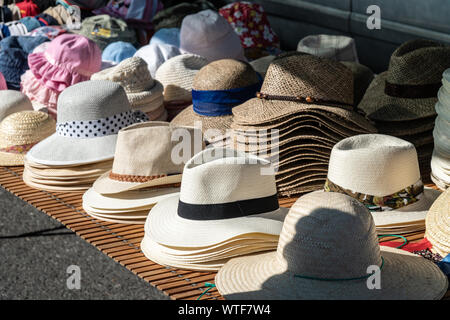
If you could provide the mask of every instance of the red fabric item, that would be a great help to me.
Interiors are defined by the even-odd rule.
[[[25,0],[19,3],[16,3],[16,5],[20,10],[21,15],[22,19],[24,17],[31,16],[33,17],[39,14],[40,12],[38,6],[31,0]]]
[[[279,38],[271,28],[266,14],[261,5],[255,3],[241,2],[234,2],[219,9],[219,14],[223,16],[228,21],[240,38],[242,46],[245,48],[258,48],[279,47]]]
[[[432,245],[425,237],[424,239],[418,242],[414,243],[408,243],[399,249],[401,249],[410,252],[423,250],[428,249],[432,247]],[[404,241],[383,241],[385,242],[380,242],[380,246],[398,247],[398,246],[402,245]]]

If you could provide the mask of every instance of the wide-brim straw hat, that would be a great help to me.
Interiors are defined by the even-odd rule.
[[[302,197],[294,204],[285,220],[277,251],[273,252],[232,259],[221,268],[215,278],[215,283],[219,291],[227,300],[248,299],[275,299],[279,300],[302,299],[327,299],[331,300],[352,299],[377,300],[392,299],[441,299],[448,287],[448,279],[434,263],[421,257],[402,250],[379,246],[374,224],[371,216],[366,208],[354,199],[342,194],[314,192]],[[368,271],[369,266],[379,267],[376,272],[380,275],[381,289],[372,289],[368,288],[368,279],[374,271]]]
[[[249,64],[237,60],[229,59],[221,59],[213,62],[203,67],[195,76],[193,82],[193,90],[201,92],[206,92],[211,91],[211,95],[215,92],[220,93],[224,96],[227,96],[226,91],[248,88],[252,88],[261,82],[257,74]],[[195,105],[191,105],[179,113],[171,122],[173,125],[194,126],[201,123],[204,134],[209,129],[214,129],[221,132],[216,135],[224,134],[226,130],[230,128],[232,121],[232,116],[231,111],[234,106],[229,106],[229,114],[213,115],[199,114],[194,106]],[[231,91],[227,100],[236,100],[238,105],[246,100],[234,98]],[[256,95],[257,88],[248,90],[254,94],[246,94],[250,96]],[[215,107],[207,107],[213,111]],[[193,104],[197,101],[193,98]]]
[[[431,250],[438,253],[443,257],[446,257],[450,252],[450,189],[448,189],[434,202],[429,211],[426,220],[426,232],[425,237],[429,240],[432,245]]]
[[[50,165],[77,165],[103,161],[113,159],[118,131],[122,128],[139,121],[131,109],[124,89],[117,83],[109,81],[84,81],[68,88],[61,93],[58,100],[58,113],[57,132],[34,146],[27,154],[27,158],[32,162]]]
[[[430,40],[414,40],[405,43],[395,50],[391,57],[388,71],[379,74],[370,85],[358,107],[365,112],[370,119],[382,121],[404,121],[420,119],[436,115],[435,108],[437,92],[440,86],[443,72],[450,67],[450,46],[446,46]]]
[[[0,165],[6,166],[23,165],[23,161],[26,153],[33,145],[46,138],[55,132],[55,121],[45,113],[37,111],[19,111],[8,116],[0,122]]]

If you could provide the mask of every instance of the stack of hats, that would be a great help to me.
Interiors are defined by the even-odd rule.
[[[211,10],[205,10],[194,14],[186,16],[183,20],[180,32],[180,50],[184,53],[194,53],[206,58],[209,62],[221,59],[234,59],[246,61],[243,48],[239,37],[226,19],[217,13]]]
[[[179,48],[171,45],[154,42],[148,45],[144,46],[137,50],[134,56],[140,57],[145,60],[148,66],[148,69],[152,77],[155,77],[157,69],[166,61],[173,57],[182,54]]]
[[[379,245],[374,223],[370,213],[362,204],[348,196],[339,194],[314,192],[303,196],[292,206],[284,222],[277,250],[273,252],[232,259],[221,268],[215,278],[215,283],[219,292],[228,300],[268,299],[283,300],[344,300],[438,300],[444,296],[448,288],[447,276],[433,262],[403,250]],[[370,287],[374,280],[379,279],[380,287]]]
[[[160,66],[156,72],[155,78],[161,82],[164,88],[164,105],[168,113],[168,121],[172,120],[175,116],[192,103],[192,91],[194,78],[198,71],[208,63],[206,59],[200,56],[193,54],[182,54],[169,59]]]
[[[431,207],[426,218],[426,229],[425,238],[432,244],[431,251],[440,255],[445,259],[450,253],[450,188],[438,197]]]
[[[277,170],[276,177],[279,194],[283,196],[297,195],[322,188],[326,178],[330,153],[335,143],[347,137],[359,134],[376,132],[375,128],[361,115],[353,109],[353,76],[351,71],[341,63],[307,54],[292,52],[278,56],[270,65],[264,80],[260,93],[254,98],[233,109],[232,136],[228,144],[238,149],[258,154],[273,161]]]
[[[125,91],[119,84],[108,81],[85,81],[69,87],[60,94],[58,101],[59,113],[55,133],[37,144],[27,153],[25,160],[25,167],[23,177],[25,184],[35,188],[52,191],[86,191],[99,176],[111,169],[114,154],[118,130],[141,120],[131,110]]]
[[[260,4],[245,2],[233,2],[219,9],[219,14],[227,20],[239,36],[243,47],[245,51],[245,56],[250,60],[257,59],[269,55],[276,55],[280,53],[280,45],[278,37],[271,27],[266,14],[263,8]]]
[[[0,41],[0,50],[1,54],[0,65],[0,71],[4,76],[9,89],[20,90],[20,78],[29,68],[27,59],[29,54],[32,52],[35,47],[48,40],[48,38],[40,36],[35,37],[27,36],[11,36]]]
[[[114,64],[117,64],[126,59],[133,57],[136,52],[136,48],[130,43],[122,41],[118,41],[109,44],[102,52],[102,61],[110,62]]]
[[[38,111],[34,111],[22,111],[14,113],[8,116],[0,122],[0,165],[5,166],[12,166],[23,165],[23,160],[26,153],[36,144],[49,136],[55,132],[55,122],[48,114]]]
[[[117,65],[103,70],[93,75],[91,80],[107,80],[119,83],[124,88],[130,103],[132,109],[139,110],[147,114],[149,119],[163,121],[167,120],[167,112],[164,107],[163,102],[163,87],[161,83],[153,79],[148,70],[146,61],[139,57],[133,57],[124,60]]]
[[[367,134],[350,137],[342,140],[333,147],[330,158],[327,179],[324,187],[325,191],[343,193],[356,199],[366,205],[372,213],[378,234],[415,234],[423,232],[425,228],[425,217],[431,205],[440,194],[437,190],[425,187],[421,179],[417,154],[415,147],[411,143],[396,137],[379,134]]]
[[[435,106],[443,72],[450,67],[450,46],[440,44],[430,40],[414,40],[405,43],[395,50],[391,56],[388,71],[381,73],[371,83],[358,107],[366,113],[369,118],[374,121],[379,132],[399,137],[413,143],[417,149],[422,176],[428,176],[431,170],[430,165],[433,148],[433,131],[436,115]]]
[[[13,113],[28,110],[33,110],[31,102],[24,94],[18,91],[14,90],[0,90],[0,121],[7,117],[9,115]]]
[[[325,58],[331,59],[337,61],[343,61],[358,62],[358,57],[355,42],[353,38],[345,36],[335,35],[320,34],[318,35],[310,35],[300,40],[297,46],[297,51],[314,55]]]
[[[84,36],[72,34],[64,34],[51,41],[45,51],[30,54],[28,58],[28,62],[30,69],[22,76],[21,91],[29,97],[35,110],[46,108],[52,116],[56,118],[58,97],[63,90],[77,83],[84,81],[89,80],[92,74],[100,70],[101,64],[101,51],[95,43]]]
[[[146,122],[139,124],[132,125],[119,131],[112,169],[98,178],[93,185],[83,196],[83,208],[90,215],[98,219],[113,222],[133,224],[144,224],[149,211],[156,203],[168,197],[178,194],[184,162],[171,155],[178,141],[172,141],[172,136],[179,135],[187,136],[190,141],[189,148],[184,151],[191,155],[194,150],[195,134],[192,129],[170,127],[167,122]]]
[[[445,190],[450,186],[450,69],[448,69],[444,72],[442,81],[443,85],[439,90],[438,95],[438,101],[435,108],[438,115],[435,122],[435,126],[433,131],[434,143],[434,148],[431,161],[431,179],[440,189]]]
[[[248,63],[236,60],[228,59],[222,59],[210,63],[203,67],[194,77],[192,93],[192,105],[180,112],[170,123],[177,125],[201,127],[206,140],[211,143],[215,142],[223,137],[231,127],[232,121],[232,109],[236,106],[252,98],[261,87],[261,78]]]
[[[273,170],[269,161],[230,149],[214,148],[207,148],[188,161],[184,168],[179,196],[174,196],[158,202],[151,210],[145,224],[145,236],[141,243],[141,249],[147,258],[159,264],[193,270],[217,270],[231,257],[272,250],[276,248],[283,221],[288,210],[279,207],[274,176],[263,172]]]

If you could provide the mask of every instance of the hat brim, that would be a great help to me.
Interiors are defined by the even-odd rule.
[[[102,195],[95,191],[94,188],[91,188],[83,194],[83,206],[86,205],[93,208],[104,210],[136,210],[142,208],[151,206],[164,199],[175,196],[179,193],[179,188],[164,188],[153,190],[136,190],[125,192],[111,196]]]
[[[150,211],[150,218],[147,230],[149,234],[156,242],[169,246],[190,247],[201,247],[213,245],[241,235],[253,233],[260,233],[272,235],[279,235],[281,231],[282,225],[288,209],[281,207],[277,210],[261,214],[229,219],[213,220],[191,220],[183,218],[178,215],[178,208],[179,196],[174,196],[161,201]]]
[[[109,160],[114,158],[115,149],[117,138],[117,134],[109,135],[95,138],[83,139],[64,137],[54,133],[54,134],[43,140],[30,149],[26,156],[26,159],[39,164],[50,165],[78,165],[104,161]]]
[[[441,298],[448,289],[448,281],[446,277],[434,263],[421,257],[402,250],[386,247],[380,247],[381,253],[384,260],[384,265],[381,271],[381,289],[368,289],[367,279],[347,281],[323,281],[300,278],[289,272],[278,262],[277,252],[273,252],[232,259],[220,269],[215,279],[215,283],[220,293],[228,300],[244,300],[251,299],[266,300],[270,299],[279,300],[300,300],[304,299],[313,300],[399,300],[436,300]]]
[[[0,152],[0,166],[20,166],[24,164],[24,159],[25,155],[24,154],[20,154],[5,152]]]
[[[362,100],[358,106],[358,108],[364,111],[371,120],[380,121],[402,121],[415,120],[430,117],[436,115],[435,106],[438,97],[428,98],[411,99],[394,97],[389,96],[384,92],[385,88],[385,82],[387,79],[388,73],[387,71],[376,76],[367,90]]]
[[[450,191],[446,191],[434,202],[429,211],[426,218],[426,232],[425,237],[435,246],[439,247],[442,251],[446,250],[444,257],[449,254],[450,250],[450,218],[449,220],[450,212]]]
[[[164,185],[180,183],[181,182],[182,174],[175,174],[153,179],[146,182],[129,182],[114,180],[109,177],[111,170],[102,175],[94,182],[93,186],[95,191],[101,194],[112,194],[121,193],[127,191],[145,188],[162,186]]]

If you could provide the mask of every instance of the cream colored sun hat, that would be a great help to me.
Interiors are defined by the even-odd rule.
[[[443,257],[446,257],[450,252],[450,189],[448,189],[443,194],[438,197],[429,210],[426,220],[426,231],[425,236],[430,242],[432,244],[431,251],[438,253]]]
[[[131,125],[119,131],[117,141],[116,148],[112,170],[107,172],[100,177],[96,181],[93,186],[94,190],[101,194],[113,194],[131,190],[177,184],[181,183],[181,175],[184,165],[183,159],[175,158],[173,153],[175,149],[180,142],[173,138],[181,135],[189,140],[182,142],[189,146],[188,150],[182,150],[192,156],[195,151],[195,138],[202,135],[198,130],[193,128],[178,128],[170,126],[168,122],[161,122],[154,121]]]
[[[150,220],[147,234],[156,242],[168,246],[191,247],[201,247],[213,245],[244,234],[255,233],[262,233],[272,235],[278,235],[281,230],[282,223],[287,209],[279,207],[276,190],[275,179],[270,162],[261,158],[230,149],[216,148],[208,148],[196,155],[186,163],[183,173],[180,195],[159,202],[150,212]]]
[[[150,112],[155,110],[162,106],[163,102],[163,85],[159,82],[151,77],[147,64],[144,59],[136,56],[124,60],[117,65],[103,70],[93,74],[90,80],[107,80],[119,83],[125,90],[132,109],[136,109],[145,112]]]
[[[23,160],[26,153],[37,143],[46,138],[55,132],[55,121],[46,113],[38,111],[21,111],[9,115],[0,122],[0,165],[5,166],[23,165]]]
[[[424,221],[427,212],[434,200],[439,196],[440,192],[436,190],[424,188],[421,179],[416,149],[413,144],[396,137],[379,134],[364,134],[343,139],[334,146],[331,153],[325,190],[347,194],[359,200],[371,209],[376,226]]]
[[[289,212],[284,222],[277,251],[268,253],[232,259],[221,268],[216,276],[215,281],[218,290],[227,300],[248,299],[363,299],[367,300],[398,299],[440,299],[447,291],[448,279],[434,263],[421,257],[402,250],[379,246],[373,219],[367,208],[355,199],[342,194],[334,193],[313,192],[298,199]],[[369,289],[368,278],[374,272],[380,273],[380,289]],[[369,266],[379,267],[377,271],[368,271]]]
[[[0,90],[0,121],[9,115],[16,112],[28,110],[33,110],[32,104],[28,97],[19,91],[13,90]]]

